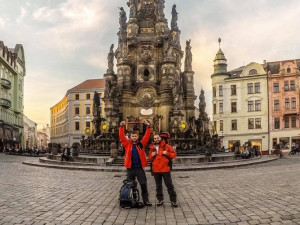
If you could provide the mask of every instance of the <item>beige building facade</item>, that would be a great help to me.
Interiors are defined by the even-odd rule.
[[[71,147],[74,142],[80,142],[83,136],[87,137],[86,131],[88,127],[91,131],[95,130],[92,123],[93,119],[93,98],[95,92],[99,93],[101,99],[104,95],[105,79],[90,79],[92,80],[87,80],[80,84],[67,91],[67,92],[63,99],[55,105],[50,109],[51,118],[51,122],[50,126],[51,128],[50,141],[53,143],[66,144]],[[104,117],[104,104],[101,100],[101,113]]]

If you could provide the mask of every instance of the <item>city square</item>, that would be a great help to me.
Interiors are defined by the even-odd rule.
[[[0,225],[59,225],[63,224],[86,225],[148,225],[155,224],[202,225],[300,224],[300,86],[299,29],[299,20],[300,6],[297,0],[278,1],[202,0],[115,0],[111,1],[65,0],[39,1],[0,0],[0,143]]]
[[[299,179],[300,173],[300,159],[298,155],[285,157],[272,162],[238,168],[213,170],[181,172],[180,171],[172,173],[175,188],[178,194],[179,208],[172,208],[167,200],[163,207],[152,206],[140,209],[123,209],[119,207],[118,200],[120,187],[126,176],[125,172],[97,172],[75,171],[27,166],[21,163],[25,160],[38,160],[32,158],[0,154],[0,188],[1,192],[0,205],[0,225],[35,224],[118,224],[225,224],[300,224],[300,183]],[[147,172],[150,201],[155,204],[155,185],[153,177]]]

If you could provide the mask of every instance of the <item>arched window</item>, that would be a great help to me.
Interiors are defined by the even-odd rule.
[[[150,74],[149,70],[147,69],[145,69],[144,72],[144,76],[148,77]]]
[[[249,75],[252,75],[257,74],[257,70],[253,69],[252,68],[249,72]]]
[[[291,69],[289,68],[287,68],[287,73],[291,73]]]

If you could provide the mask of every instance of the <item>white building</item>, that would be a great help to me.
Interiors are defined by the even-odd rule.
[[[219,49],[214,61],[214,74],[211,75],[213,92],[213,118],[214,128],[217,134],[222,137],[223,144],[226,148],[231,147],[234,142],[239,141],[242,145],[246,142],[251,141],[253,145],[259,146],[261,150],[268,150],[268,99],[267,76],[263,65],[256,63],[251,63],[246,66],[240,67],[227,73],[227,61],[221,49]]]

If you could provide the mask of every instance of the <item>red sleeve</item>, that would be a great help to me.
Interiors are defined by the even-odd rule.
[[[147,126],[145,134],[141,141],[142,145],[143,143],[143,148],[145,148],[145,147],[149,141],[151,130],[150,126]]]
[[[125,130],[124,126],[120,126],[119,129],[119,137],[121,142],[123,146],[123,147],[127,147],[126,146],[128,143],[129,142],[126,137],[125,134],[124,130]]]
[[[167,150],[166,148],[167,152],[167,156],[172,159],[176,157],[177,155],[177,154],[173,148],[169,145],[166,145]]]
[[[154,160],[153,159],[152,153],[154,149],[151,147],[150,146],[150,150],[148,156],[148,160],[150,161]]]

